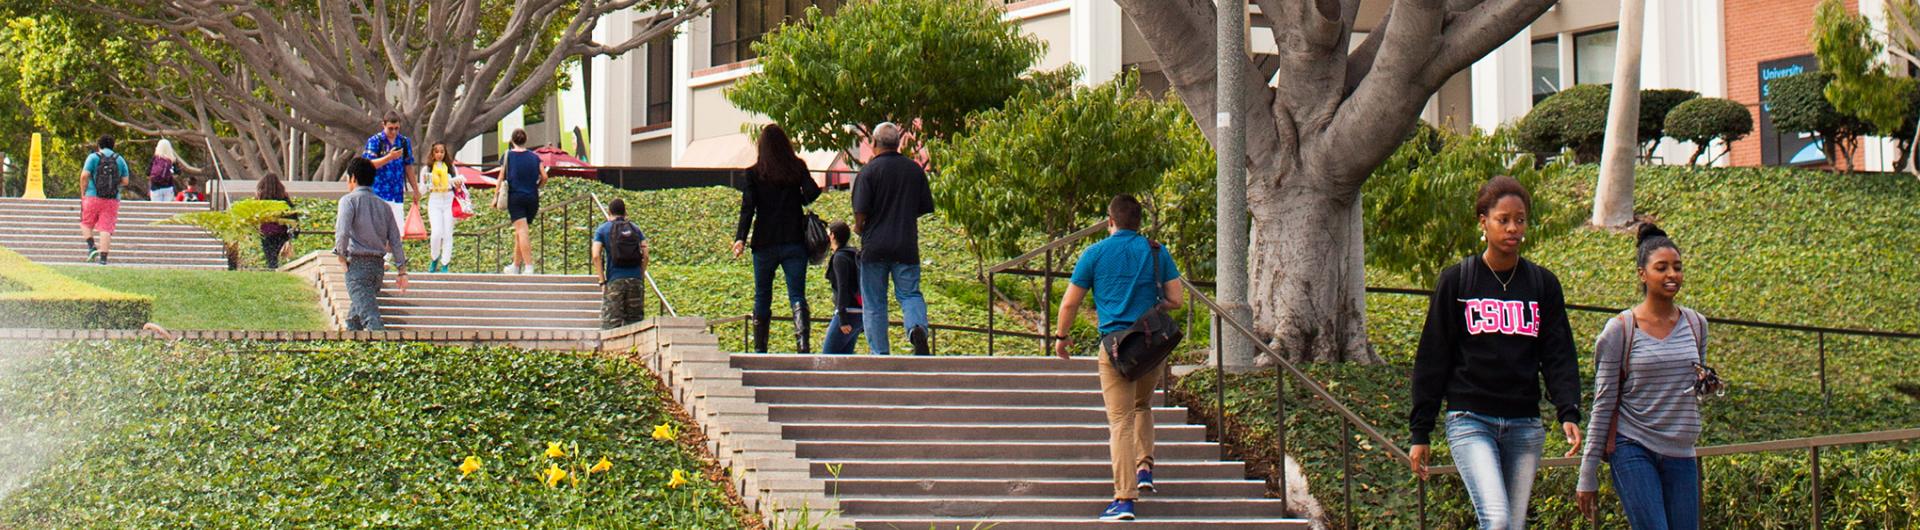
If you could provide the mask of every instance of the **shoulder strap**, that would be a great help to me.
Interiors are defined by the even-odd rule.
[[[1473,292],[1472,281],[1475,276],[1473,268],[1477,255],[1468,255],[1462,259],[1457,270],[1458,274],[1462,275],[1460,286],[1460,292],[1463,294],[1468,294]]]
[[[1704,317],[1690,309],[1683,308],[1682,313],[1687,319],[1694,337],[1697,349],[1696,353],[1702,363],[1705,363],[1707,347],[1707,337],[1704,331]]]
[[[1614,453],[1616,433],[1618,429],[1618,419],[1620,407],[1624,398],[1625,382],[1629,372],[1630,359],[1635,330],[1637,327],[1630,308],[1626,313],[1618,317],[1622,322],[1624,339],[1621,346],[1620,366],[1615,386],[1615,405],[1611,414],[1608,428],[1604,442],[1604,455],[1609,456]],[[1596,351],[1596,365],[1600,355]]]

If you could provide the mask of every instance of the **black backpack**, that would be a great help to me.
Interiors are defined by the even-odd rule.
[[[643,258],[641,241],[642,237],[638,228],[628,220],[623,218],[611,221],[607,246],[609,250],[611,265],[615,267],[626,268],[638,267],[642,265]]]
[[[91,183],[96,197],[107,199],[119,199],[121,181],[124,176],[120,170],[120,158],[117,154],[103,150],[96,153],[98,158],[96,167],[91,174]]]

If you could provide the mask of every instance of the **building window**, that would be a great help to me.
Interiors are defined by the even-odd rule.
[[[1560,90],[1560,67],[1558,38],[1550,38],[1532,43],[1531,74],[1533,101],[1536,104]]]
[[[755,57],[750,45],[787,22],[798,21],[804,17],[807,7],[817,5],[825,14],[832,15],[845,0],[735,0],[723,3],[713,9],[712,54],[711,65],[718,66],[748,60]]]
[[[669,32],[649,42],[646,46],[646,65],[644,125],[649,126],[671,122],[673,99],[673,55],[672,50],[673,34]]]
[[[1607,29],[1575,35],[1573,39],[1574,47],[1575,84],[1603,84],[1612,82],[1617,40],[1617,29]]]

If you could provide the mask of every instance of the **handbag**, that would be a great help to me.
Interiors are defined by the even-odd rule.
[[[826,224],[819,216],[808,209],[803,215],[803,232],[809,261],[815,264],[821,263],[826,256],[831,247]]]
[[[496,181],[495,195],[493,199],[493,208],[501,210],[507,210],[507,199],[509,184],[503,173]]]
[[[1160,307],[1166,298],[1158,281],[1161,271],[1158,253],[1162,246],[1148,239],[1149,251],[1146,256],[1151,265],[1156,294],[1156,304],[1125,330],[1116,333],[1107,352],[1110,363],[1115,370],[1130,380],[1136,380],[1158,369],[1183,339],[1184,334],[1169,315]]]

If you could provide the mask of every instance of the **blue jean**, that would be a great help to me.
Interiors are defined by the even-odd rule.
[[[776,267],[784,273],[789,306],[806,303],[805,292],[807,260],[805,245],[798,243],[769,245],[752,251],[755,288],[753,315],[762,322],[770,318],[773,277]]]
[[[1462,411],[1447,411],[1446,416],[1446,433],[1453,460],[1473,504],[1481,530],[1518,530],[1526,527],[1528,502],[1546,436],[1544,427],[1538,417],[1504,418]]]
[[[347,329],[356,331],[361,330],[380,331],[384,329],[377,298],[384,281],[385,264],[382,257],[352,257],[347,261],[346,280],[350,303],[350,310],[346,322]]]
[[[902,307],[903,321],[907,329],[926,328],[928,324],[926,303],[920,291],[920,265],[916,263],[882,262],[861,262],[860,268],[865,328],[871,353],[882,355],[890,353],[888,341],[888,305],[886,293],[889,279],[894,283],[894,292]]]
[[[864,330],[864,317],[851,319],[843,322],[840,314],[837,310],[828,326],[821,353],[832,354],[853,354],[856,342]],[[842,333],[840,328],[843,324],[851,328],[851,333]]]
[[[1613,480],[1632,530],[1694,530],[1698,528],[1700,495],[1698,459],[1667,457],[1654,452],[1627,438],[1616,436],[1616,448],[1609,462]]]

